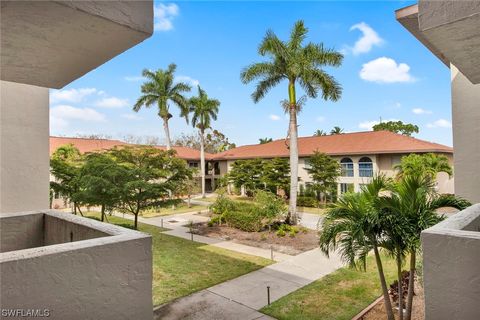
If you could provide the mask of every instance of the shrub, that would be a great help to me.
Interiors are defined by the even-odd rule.
[[[245,231],[250,232],[257,232],[262,230],[264,226],[263,219],[261,212],[255,205],[249,204],[236,204],[235,210],[228,211],[223,214],[223,218],[229,226]]]
[[[258,208],[262,217],[267,220],[266,223],[270,224],[276,220],[282,219],[286,214],[288,209],[283,199],[280,198],[270,192],[258,190],[255,195],[254,201]]]
[[[318,207],[318,203],[319,204],[316,198],[308,196],[301,196],[297,198],[297,205],[301,207]]]
[[[293,226],[286,224],[281,224],[276,232],[276,235],[280,237],[282,237],[286,235],[288,233],[290,237],[295,237],[297,233],[299,233],[301,229],[303,232],[303,227]]]

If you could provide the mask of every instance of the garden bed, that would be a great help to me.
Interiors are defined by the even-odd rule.
[[[222,226],[215,225],[209,227],[207,223],[198,223],[193,225],[193,232],[196,234],[219,239],[227,240],[231,240],[235,242],[251,246],[267,249],[273,248],[273,250],[279,252],[291,255],[295,255],[318,247],[318,237],[317,232],[313,230],[305,229],[299,232],[293,238],[288,234],[282,237],[278,236],[274,231],[248,232],[222,225]]]

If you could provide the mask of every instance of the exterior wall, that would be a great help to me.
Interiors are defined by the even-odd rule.
[[[151,237],[142,233],[69,214],[48,211],[17,215],[31,218],[47,216],[52,219],[62,219],[64,228],[52,228],[48,231],[59,240],[68,240],[62,236],[69,225],[74,228],[82,226],[83,230],[92,229],[94,233],[106,235],[99,238],[84,240],[0,253],[0,309],[49,309],[49,319],[153,319],[152,294],[152,272]],[[0,215],[0,220],[11,219],[12,215]],[[11,227],[2,223],[1,227]]]
[[[49,94],[46,88],[1,81],[0,86],[1,91],[0,134],[0,212],[14,212],[45,209],[49,209]]]
[[[7,216],[0,219],[0,253],[9,251],[18,250],[36,247],[43,245],[44,230],[43,226],[44,220],[44,215],[33,213],[28,214],[16,214]]]
[[[480,202],[480,180],[477,175],[480,171],[480,90],[480,84],[473,85],[455,66],[451,65],[452,114],[453,126],[453,136],[455,172],[455,191],[456,195],[463,197],[474,203]]]
[[[477,204],[422,232],[423,261],[425,300],[425,320],[449,320],[453,319],[472,320],[480,319],[480,310],[479,306],[480,296],[480,279],[479,275],[480,257],[480,204]]]

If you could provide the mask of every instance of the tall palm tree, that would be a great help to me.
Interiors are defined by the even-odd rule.
[[[188,100],[183,94],[191,90],[191,88],[187,83],[181,82],[174,83],[174,76],[176,69],[176,65],[172,63],[169,65],[167,70],[160,69],[156,71],[152,71],[145,69],[143,70],[142,75],[148,80],[142,84],[141,89],[142,94],[138,99],[133,108],[136,113],[144,106],[148,108],[157,104],[159,117],[163,120],[163,124],[166,138],[166,144],[167,150],[171,150],[171,142],[168,122],[172,115],[170,112],[169,103],[170,102],[177,106],[180,110],[180,115],[185,118],[188,124]]]
[[[323,44],[310,43],[303,45],[308,29],[304,26],[304,22],[300,20],[295,23],[288,41],[282,41],[273,32],[269,30],[259,46],[258,53],[263,57],[267,57],[267,61],[252,64],[243,69],[241,73],[241,81],[246,84],[258,79],[256,88],[252,95],[253,101],[257,103],[273,88],[285,80],[288,81],[289,104],[287,110],[289,114],[290,160],[290,196],[288,221],[293,224],[297,223],[296,205],[298,184],[298,171],[297,114],[300,110],[300,104],[296,96],[296,85],[299,84],[309,98],[317,98],[320,92],[322,99],[335,101],[340,98],[342,89],[335,79],[323,70],[322,66],[340,66],[343,58],[342,54],[330,49],[323,48]]]
[[[350,266],[362,268],[366,268],[366,259],[369,252],[373,249],[384,299],[387,316],[388,320],[393,320],[394,316],[383,269],[383,266],[379,250],[383,245],[383,236],[382,213],[377,208],[375,204],[381,191],[385,189],[388,182],[382,175],[373,179],[371,183],[363,188],[362,193],[347,193],[340,198],[332,209],[328,210],[322,224],[322,230],[320,234],[320,248],[324,253],[328,255],[330,251],[339,250],[342,257]]]
[[[313,135],[316,136],[326,136],[327,134],[326,132],[320,129],[317,129],[314,133]]]
[[[343,134],[344,133],[344,129],[340,128],[342,127],[336,126],[335,127],[334,126],[330,132],[330,136],[331,135]]]
[[[399,256],[399,248],[404,248],[410,256],[409,269],[409,281],[407,297],[406,315],[405,319],[410,320],[412,311],[415,267],[416,263],[416,255],[420,246],[420,235],[422,231],[438,223],[442,218],[436,211],[442,207],[452,207],[462,210],[471,205],[468,201],[451,195],[440,195],[435,192],[435,185],[432,175],[427,171],[405,174],[399,181],[389,187],[390,194],[385,196],[380,197],[378,203],[386,218],[390,222],[386,227],[387,231],[386,235],[390,241],[397,244],[396,248],[397,260]],[[401,267],[401,261],[397,261],[399,272]],[[398,295],[402,294],[400,289]]]
[[[205,130],[211,128],[211,121],[217,119],[217,115],[219,110],[220,101],[216,99],[209,99],[209,98],[205,91],[198,86],[198,96],[190,98],[189,102],[190,106],[190,110],[192,113],[192,126],[198,128],[200,133],[201,159],[201,163],[200,168],[201,172],[202,196],[204,199],[205,195],[205,155],[204,151],[205,145]]]

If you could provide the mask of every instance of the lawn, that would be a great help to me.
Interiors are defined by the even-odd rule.
[[[368,257],[367,271],[363,272],[345,267],[294,292],[276,301],[269,306],[264,307],[261,312],[281,320],[286,319],[298,320],[317,319],[327,320],[331,319],[340,320],[349,320],[370,304],[381,295],[381,290],[376,265],[373,257]],[[391,259],[383,258],[386,275],[387,279],[387,283],[391,283],[395,277],[395,262]]]
[[[308,207],[297,207],[297,211],[299,212],[312,213],[310,214],[324,215],[326,210],[327,209],[322,208]]]
[[[273,263],[270,260],[227,250],[163,234],[161,228],[145,224],[139,223],[139,230],[152,235],[153,241],[153,305],[159,305],[175,299],[253,271]],[[128,227],[132,227],[132,221],[114,216],[108,216],[109,222]],[[99,218],[99,213],[89,212],[85,216]]]
[[[171,205],[170,206],[162,208],[158,208],[142,212],[140,215],[141,216],[145,218],[149,218],[154,217],[161,216],[191,212],[196,212],[207,209],[208,207],[204,205],[196,205],[192,204],[190,209],[186,203],[182,203],[177,205],[176,206],[174,210]]]

